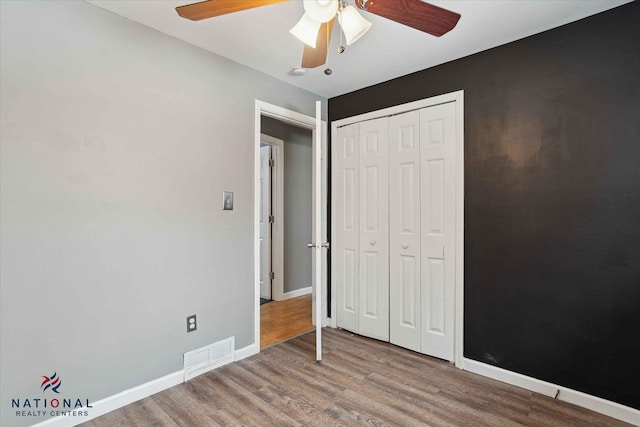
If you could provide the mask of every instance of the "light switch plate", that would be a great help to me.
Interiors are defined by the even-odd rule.
[[[227,191],[223,191],[223,210],[233,210],[233,192]]]

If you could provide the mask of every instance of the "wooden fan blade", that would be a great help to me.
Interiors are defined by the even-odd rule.
[[[448,32],[456,26],[461,16],[460,14],[417,0],[370,0],[363,4],[361,0],[355,2],[359,8],[394,21],[438,37]]]
[[[196,21],[221,15],[245,10],[262,6],[283,2],[289,0],[210,0],[197,3],[176,7],[177,13],[184,18]]]
[[[305,44],[301,66],[304,68],[314,68],[322,65],[326,63],[326,61],[334,20],[322,24],[318,32],[316,43],[316,48],[313,48]]]

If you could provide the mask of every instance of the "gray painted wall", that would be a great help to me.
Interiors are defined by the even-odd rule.
[[[98,400],[181,369],[183,352],[235,335],[237,349],[253,344],[253,208],[254,102],[256,98],[313,116],[315,100],[320,97],[80,1],[0,2],[0,168],[1,416],[0,425],[25,426],[44,419],[16,418],[10,407],[12,398],[45,397],[40,389],[41,376],[57,372],[63,383],[59,397]],[[221,191],[235,191],[235,211],[221,211]],[[198,314],[198,331],[187,335],[184,317]]]
[[[261,121],[261,132],[284,141],[284,157],[285,161],[284,176],[284,293],[306,287],[311,286],[312,262],[312,254],[305,245],[312,240],[312,134],[310,130],[292,126],[268,117],[263,117]]]

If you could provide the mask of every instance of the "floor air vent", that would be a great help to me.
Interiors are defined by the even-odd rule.
[[[197,376],[227,364],[233,362],[234,358],[234,336],[204,347],[188,352],[184,354],[184,382]]]

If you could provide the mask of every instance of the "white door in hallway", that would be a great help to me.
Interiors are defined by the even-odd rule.
[[[271,234],[271,226],[270,217],[272,213],[271,206],[271,177],[272,177],[270,164],[271,154],[271,145],[260,146],[260,222],[259,226],[260,252],[260,298],[272,299],[271,278],[271,253],[272,249]]]
[[[455,272],[455,218],[456,172],[455,168],[456,148],[455,103],[451,102],[420,110],[421,236],[421,283],[422,327],[421,352],[450,361],[454,361]]]

